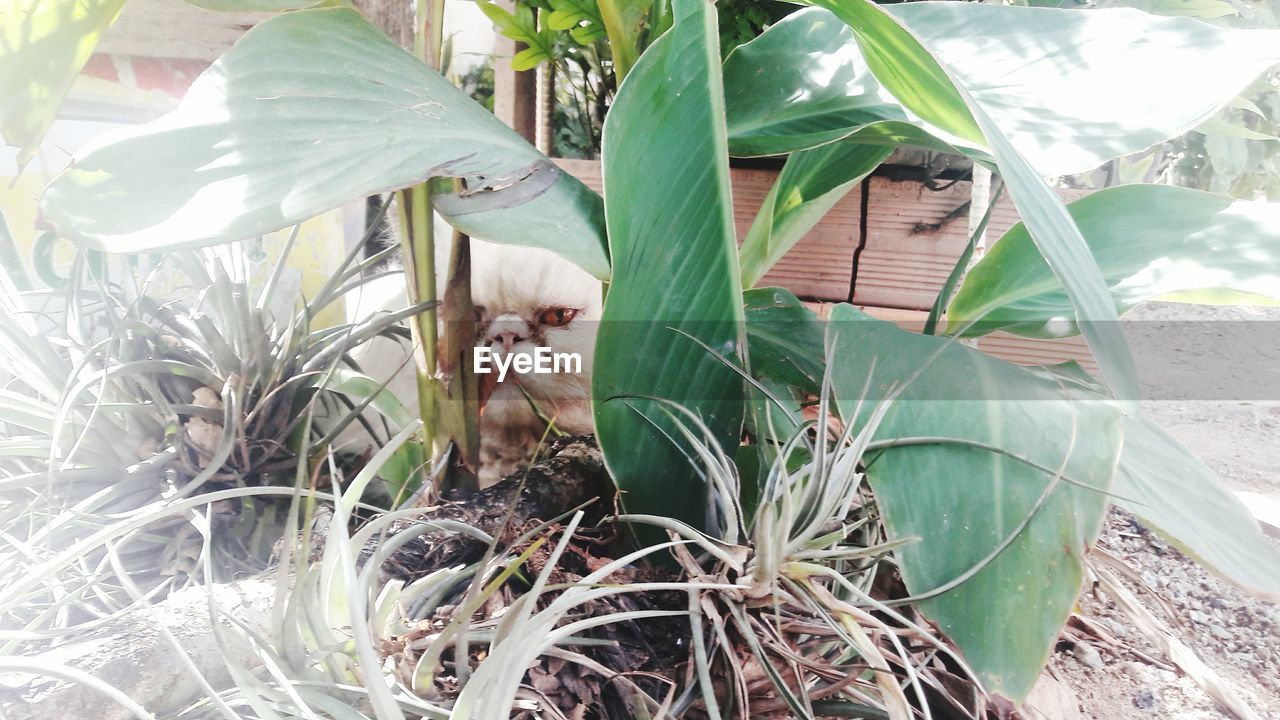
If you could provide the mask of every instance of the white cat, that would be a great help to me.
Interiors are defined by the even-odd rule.
[[[602,310],[601,283],[586,272],[547,250],[471,240],[473,302],[476,307],[478,345],[491,348],[494,355],[532,353],[540,346],[557,353],[576,353],[581,359],[581,372],[520,373],[511,367],[503,381],[494,384],[482,411],[479,479],[482,488],[493,484],[528,464],[548,428],[541,415],[552,420],[558,430],[571,434],[590,433],[594,430],[590,399],[590,372],[597,326]],[[366,374],[386,386],[408,409],[417,409],[416,385],[409,343],[379,337],[353,351],[352,356]],[[366,283],[351,319],[360,320],[374,312],[393,311],[406,306],[401,274]],[[356,423],[339,438],[339,446],[349,450],[363,450],[372,441]],[[496,379],[496,374],[480,379],[483,385]]]

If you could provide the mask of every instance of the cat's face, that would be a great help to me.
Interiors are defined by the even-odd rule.
[[[512,402],[526,403],[521,387],[539,404],[550,404],[543,411],[553,415],[557,406],[580,403],[589,398],[590,372],[597,327],[601,312],[601,284],[571,263],[543,249],[507,246],[472,240],[472,293],[477,312],[479,345],[490,347],[495,354],[518,353],[532,354],[541,346],[555,353],[575,353],[581,358],[581,373],[517,373],[513,368],[502,383],[496,386],[489,400],[490,405]],[[486,414],[499,408],[489,407]]]

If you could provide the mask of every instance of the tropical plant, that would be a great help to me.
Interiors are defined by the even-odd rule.
[[[216,244],[286,226],[351,198],[444,178],[405,197],[411,297],[429,298],[434,276],[423,253],[428,201],[458,229],[500,242],[547,247],[610,283],[593,369],[598,440],[637,539],[650,548],[673,528],[733,571],[705,570],[741,594],[755,589],[738,567],[768,585],[786,577],[787,603],[826,604],[843,645],[821,657],[842,663],[856,653],[881,691],[867,712],[905,719],[911,713],[860,634],[875,603],[857,592],[825,600],[832,587],[864,589],[867,570],[838,549],[863,471],[910,603],[942,628],[985,691],[1018,700],[1028,694],[1081,588],[1085,559],[1109,504],[1121,504],[1226,577],[1259,593],[1280,596],[1280,555],[1209,471],[1140,415],[1137,376],[1117,316],[1144,299],[1205,286],[1274,296],[1280,286],[1280,207],[1183,189],[1142,185],[1103,190],[1066,208],[1044,178],[1082,171],[1180,135],[1211,117],[1280,57],[1280,37],[1273,31],[1228,29],[1126,9],[1088,11],[927,2],[881,8],[863,0],[818,0],[721,59],[714,6],[699,0],[672,0],[672,24],[632,64],[602,125],[605,202],[555,166],[410,54],[403,52],[349,8],[325,7],[284,13],[254,28],[205,74],[173,114],[85,152],[47,189],[42,212],[57,234],[85,247],[127,253]],[[963,263],[935,308],[935,328],[946,310],[944,335],[912,335],[839,305],[825,325],[784,290],[746,290],[835,203],[903,143],[959,153],[999,173],[1023,219],[962,281]],[[1027,334],[1083,334],[1100,368],[1096,379],[1075,367],[1021,368],[978,354],[955,340],[1000,329]],[[740,250],[733,234],[729,155],[789,157]],[[503,678],[503,702],[534,652],[496,634],[486,637],[493,653],[464,685],[454,710],[465,716],[486,700],[480,678]],[[507,638],[542,639],[590,589],[574,587],[537,615],[527,600]],[[799,672],[768,677],[794,716],[813,716]],[[758,534],[784,516],[785,530],[725,558],[721,547],[737,545],[750,516]],[[732,695],[709,682],[682,690],[706,711]],[[398,717],[396,700],[370,689],[377,717]],[[808,395],[823,397],[816,429],[803,421]],[[368,674],[377,660],[362,638],[352,651]],[[703,626],[693,623],[695,661],[707,665]],[[436,322],[429,316],[414,326],[429,349]],[[847,702],[864,702],[865,692],[833,688]],[[894,666],[909,679],[915,668],[903,654]],[[738,499],[724,477],[744,477]],[[1167,275],[1146,270],[1172,265],[1189,270]]]
[[[546,64],[554,69],[557,105],[553,125],[557,127],[555,151],[559,157],[598,158],[601,147],[602,123],[619,84],[648,45],[669,28],[672,20],[670,0],[518,0],[511,12],[489,1],[477,3],[499,32],[525,47],[512,58],[512,68],[520,72]],[[758,35],[766,27],[794,9],[784,2],[725,0],[718,7],[720,50],[723,55]]]

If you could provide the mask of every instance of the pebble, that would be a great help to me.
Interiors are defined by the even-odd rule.
[[[1142,710],[1149,711],[1153,711],[1158,703],[1154,692],[1149,688],[1144,687],[1138,690],[1134,697],[1133,702],[1135,706]]]
[[[1231,662],[1241,667],[1247,668],[1253,664],[1254,659],[1251,653],[1243,652],[1234,652],[1227,655]]]
[[[1102,659],[1097,650],[1087,643],[1074,643],[1072,650],[1072,654],[1081,664],[1090,669],[1097,670],[1103,668],[1104,664]]]

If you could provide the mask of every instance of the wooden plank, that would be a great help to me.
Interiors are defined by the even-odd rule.
[[[856,304],[923,310],[930,308],[969,239],[968,222],[969,182],[958,182],[935,192],[917,181],[899,181],[884,177],[870,178],[866,243],[858,259],[857,277],[853,299]],[[1020,219],[1006,193],[995,206],[986,232],[989,246]],[[1088,193],[1081,190],[1060,190],[1061,194],[1068,203]]]
[[[968,204],[970,196],[970,182],[958,182],[935,192],[917,181],[898,181],[883,177],[872,177],[869,182],[866,243],[858,258],[858,273],[854,294],[855,303],[876,306],[928,310],[968,241]],[[987,237],[996,237],[1018,220],[1012,205],[1005,197],[994,209]]]
[[[979,339],[978,349],[992,356],[1020,365],[1043,365],[1056,364],[1073,360],[1081,364],[1084,369],[1092,373],[1098,373],[1097,364],[1083,338],[1079,336],[1062,339],[1037,339],[1020,337],[1001,332],[997,332]]]
[[[852,260],[858,244],[861,221],[861,188],[855,188],[837,203],[824,219],[779,260],[759,282],[758,286],[782,286],[803,298],[840,301],[848,299],[852,288]],[[739,242],[744,240],[765,198],[776,180],[777,171],[731,168],[734,202],[733,214]]]
[[[852,261],[858,242],[861,214],[859,189],[855,189],[838,203],[819,226],[812,230],[765,275],[759,286],[783,286],[802,298],[837,301],[847,300],[851,289]],[[776,171],[733,168],[731,174],[734,196],[734,219],[739,241],[743,240],[777,175]],[[556,163],[599,193],[602,189],[599,163],[594,161],[556,159]]]

